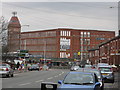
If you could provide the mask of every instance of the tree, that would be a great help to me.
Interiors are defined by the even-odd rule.
[[[5,19],[3,16],[0,18],[0,38],[1,36],[0,41],[0,43],[3,47],[3,45],[7,45],[7,33],[8,25],[8,21],[6,20]]]
[[[7,46],[7,33],[8,25],[8,21],[4,19],[6,18],[2,17],[4,16],[0,17],[0,54],[1,52],[2,56],[6,56],[8,51]],[[3,61],[3,58],[2,59]]]
[[[7,30],[8,26],[8,21],[4,19],[6,18],[2,17],[4,16],[0,17],[0,34],[1,34],[5,31]]]

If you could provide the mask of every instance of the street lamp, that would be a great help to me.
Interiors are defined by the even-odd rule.
[[[46,53],[46,42],[45,37],[47,37],[47,33],[45,31],[45,36],[43,40],[45,41],[43,41],[44,43],[44,63],[45,65]]]
[[[20,37],[19,35],[20,43],[19,48],[21,51],[21,31],[20,33]],[[21,27],[29,27],[31,25],[21,25]],[[26,39],[24,42],[25,44],[24,48],[26,51],[25,47],[26,49]]]

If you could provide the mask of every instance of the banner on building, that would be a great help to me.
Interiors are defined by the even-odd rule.
[[[60,51],[67,51],[65,50],[70,49],[70,39],[62,38],[60,38]]]

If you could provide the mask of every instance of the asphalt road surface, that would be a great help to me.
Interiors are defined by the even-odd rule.
[[[8,78],[2,78],[2,88],[41,88],[41,82],[52,82],[56,83],[59,81],[57,80],[62,80],[64,77],[69,71],[70,70],[64,70],[60,69],[62,70],[56,69],[58,70],[51,69],[53,70],[45,71],[32,71],[28,72],[20,73],[15,74],[14,77],[10,78],[12,77]],[[111,88],[118,88],[119,86],[119,78],[120,80],[119,75],[118,73],[115,73],[115,83],[105,83],[105,88],[107,88],[107,90]]]

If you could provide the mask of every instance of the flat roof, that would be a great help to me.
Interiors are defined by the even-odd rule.
[[[100,29],[102,30],[89,29],[83,29],[79,28],[81,29],[68,28],[55,28],[53,29],[41,30],[31,31],[25,32],[21,32],[21,34],[27,33],[31,33],[42,32],[50,31],[63,30],[72,30],[81,31],[79,30],[83,31],[81,30],[85,31],[83,30],[87,31],[91,31],[92,33],[92,31],[105,32],[114,32],[116,31],[112,31],[108,30],[110,31],[104,30]]]

